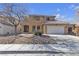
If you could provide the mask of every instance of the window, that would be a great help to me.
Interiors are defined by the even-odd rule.
[[[40,26],[37,26],[37,31],[41,30],[40,29]]]
[[[36,17],[36,20],[39,21],[41,19],[38,17]]]
[[[50,19],[48,16],[47,18],[48,22]]]
[[[46,20],[51,21],[55,21],[55,17],[47,17]]]
[[[55,18],[50,17],[51,22],[52,21],[55,21]]]
[[[35,31],[35,26],[32,26],[32,31],[35,32],[36,30]]]
[[[38,21],[40,20],[40,17],[38,16],[34,16],[34,19]]]

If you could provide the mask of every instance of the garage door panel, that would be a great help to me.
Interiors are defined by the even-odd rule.
[[[64,26],[47,26],[47,33],[50,34],[64,34]]]

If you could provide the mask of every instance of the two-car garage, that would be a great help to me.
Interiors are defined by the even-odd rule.
[[[57,26],[59,25],[55,26],[54,25],[52,26],[47,25],[47,34],[64,34],[65,32],[64,28],[65,30],[64,26]]]
[[[50,21],[46,22],[44,26],[46,27],[44,27],[45,29],[44,28],[45,32],[43,33],[50,34],[66,34],[68,30],[68,25],[67,27],[68,23],[61,21]]]

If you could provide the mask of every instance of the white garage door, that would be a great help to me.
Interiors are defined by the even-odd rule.
[[[64,26],[47,26],[47,34],[64,34]]]

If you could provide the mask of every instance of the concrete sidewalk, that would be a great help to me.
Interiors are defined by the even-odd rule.
[[[52,44],[0,44],[0,51],[56,51],[58,50],[54,49]]]
[[[79,47],[78,48],[77,50],[73,50],[67,47],[64,47],[64,45],[62,46],[63,45],[58,45],[54,44],[56,45],[50,44],[5,44],[7,45],[3,44],[0,44],[0,55],[16,55],[14,56],[19,55],[79,55],[79,49],[78,51]]]

